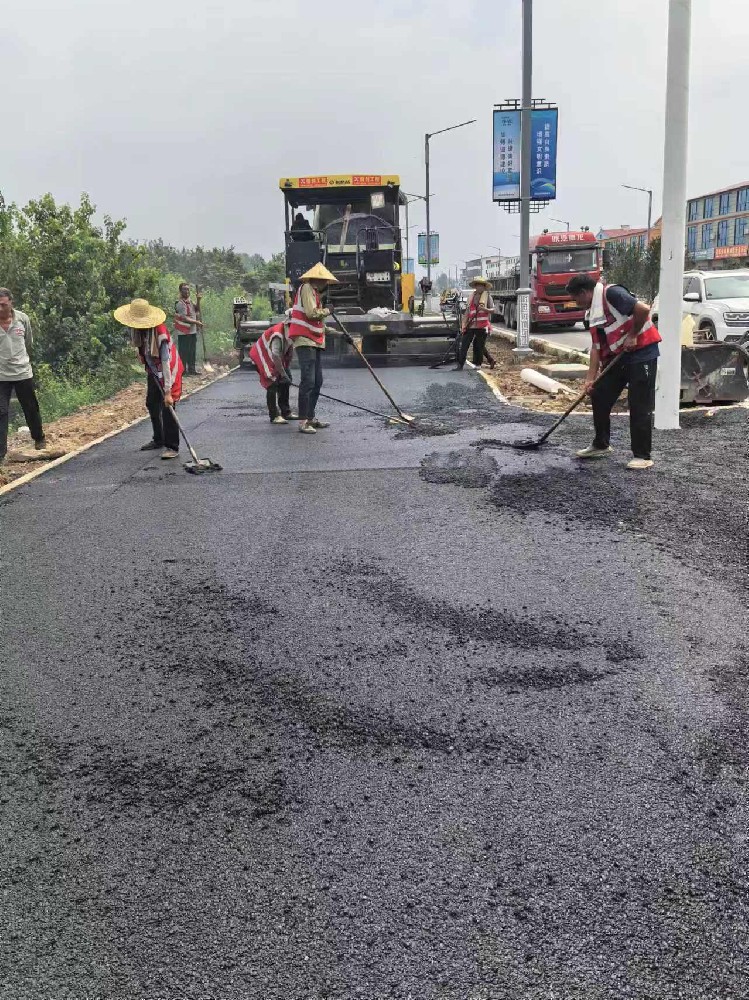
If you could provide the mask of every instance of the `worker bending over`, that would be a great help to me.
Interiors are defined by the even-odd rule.
[[[296,350],[301,372],[298,399],[300,433],[313,434],[330,425],[315,418],[315,410],[323,382],[322,369],[322,353],[325,349],[325,318],[330,314],[330,310],[322,306],[320,293],[337,280],[325,266],[318,263],[301,277],[301,282],[294,299],[288,334]]]
[[[152,421],[153,439],[142,447],[142,451],[164,448],[161,458],[167,460],[177,458],[179,450],[179,430],[172,408],[181,397],[182,381],[184,366],[165,324],[166,314],[162,309],[151,305],[145,299],[136,299],[114,311],[114,318],[124,326],[130,328],[133,342],[147,371],[147,385],[146,406]]]
[[[462,323],[462,337],[460,342],[456,368],[453,370],[463,370],[469,348],[473,343],[473,363],[477,368],[481,368],[486,350],[486,343],[491,330],[491,312],[493,308],[493,303],[490,293],[491,285],[487,278],[478,277],[473,279],[470,283],[474,290],[470,296]]]
[[[650,309],[623,286],[597,283],[587,275],[575,275],[567,285],[567,291],[579,307],[588,309],[590,329],[593,340],[585,388],[591,395],[595,436],[592,445],[577,452],[580,459],[597,459],[610,455],[611,410],[625,388],[628,392],[631,445],[633,456],[627,468],[638,470],[650,468],[654,464],[651,457],[653,416],[660,335],[650,318]],[[611,368],[593,388],[593,383],[599,374]],[[612,363],[617,357],[621,358],[613,368]]]
[[[289,399],[291,376],[289,369],[294,344],[288,337],[289,319],[267,329],[250,349],[250,357],[258,372],[261,385],[266,391],[266,397],[270,420],[273,424],[280,425],[299,418],[292,412]]]

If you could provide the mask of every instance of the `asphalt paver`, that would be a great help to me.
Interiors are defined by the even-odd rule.
[[[589,421],[571,419],[539,453],[517,453],[503,444],[541,431],[551,420],[500,405],[477,374],[401,368],[380,371],[401,406],[421,419],[419,433],[324,402],[319,412],[332,426],[314,437],[269,424],[255,377],[239,371],[185,403],[180,414],[199,451],[222,463],[224,472],[195,478],[139,449],[144,427],[132,428],[0,500],[1,617],[0,730],[3,925],[0,995],[8,1000],[209,1000],[406,1000],[728,1000],[749,996],[747,868],[746,410],[685,415],[683,431],[656,435],[656,467],[644,474],[626,471],[626,421],[615,421],[616,454],[605,462],[581,466],[569,453],[589,440]],[[366,371],[327,371],[329,392],[377,408],[386,403]]]

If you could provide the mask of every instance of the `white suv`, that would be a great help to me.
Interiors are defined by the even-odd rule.
[[[695,323],[695,340],[739,342],[749,338],[749,269],[720,271],[692,271],[684,273],[684,314],[693,316]],[[658,296],[652,307],[653,320],[657,323],[658,313]]]

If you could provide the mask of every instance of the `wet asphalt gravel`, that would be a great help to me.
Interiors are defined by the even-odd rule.
[[[145,429],[134,428],[0,500],[0,730],[3,944],[0,954],[2,1000],[239,1000],[573,1000],[730,1000],[749,996],[747,864],[747,595],[746,410],[686,415],[682,431],[656,437],[657,467],[644,475],[626,472],[626,447],[605,463],[580,467],[569,455],[590,437],[587,419],[573,419],[538,453],[493,446],[539,432],[552,420],[500,406],[477,375],[404,368],[382,373],[402,407],[422,418],[418,434],[327,403],[319,411],[333,426],[312,438],[268,425],[254,377],[236,372],[180,408],[199,451],[221,462],[224,472],[195,478],[138,451]],[[384,402],[366,372],[328,371],[329,392],[377,408]]]

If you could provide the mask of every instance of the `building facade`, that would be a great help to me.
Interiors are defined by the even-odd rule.
[[[601,243],[603,248],[608,250],[635,247],[644,249],[647,243],[647,228],[633,228],[629,226],[623,226],[616,229],[600,229],[596,234],[596,239]],[[651,239],[655,238],[655,234],[651,229]]]
[[[687,204],[686,231],[686,248],[688,257],[699,267],[709,269],[734,265],[738,262],[743,265],[749,265],[749,182],[709,193],[689,200]]]

